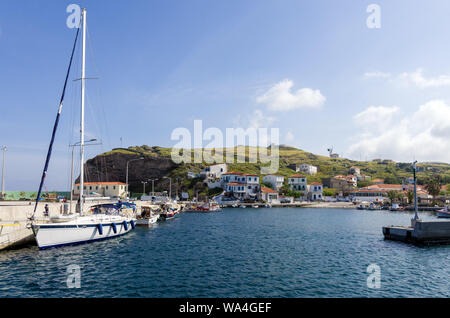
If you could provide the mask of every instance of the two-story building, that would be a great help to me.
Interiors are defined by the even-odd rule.
[[[217,164],[213,165],[203,168],[201,172],[200,173],[201,176],[203,176],[208,179],[215,179],[220,178],[222,174],[227,172],[227,164],[225,163],[221,164]]]
[[[272,188],[273,189],[277,191],[283,186],[284,182],[284,176],[278,175],[267,175],[263,177],[263,183],[271,184]]]
[[[234,172],[228,173],[222,175],[224,185],[224,189],[227,193],[231,194],[235,197],[241,199],[258,199],[260,195],[260,189],[259,176],[255,174],[247,174],[241,173]]]
[[[292,164],[288,165],[288,167],[296,172],[302,172],[309,175],[313,175],[317,174],[318,168],[315,166],[309,164],[303,163],[305,164]]]
[[[313,182],[307,186],[308,192],[307,194],[308,200],[315,201],[324,199],[323,198],[323,186],[321,183],[315,182]]]
[[[293,190],[305,193],[307,192],[307,179],[305,176],[297,174],[293,175],[288,178],[288,184],[290,189]]]

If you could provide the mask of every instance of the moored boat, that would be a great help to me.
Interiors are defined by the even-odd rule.
[[[94,213],[90,215],[78,216],[72,219],[68,219],[64,222],[61,221],[57,222],[52,221],[32,224],[32,229],[39,247],[41,249],[71,245],[75,245],[85,243],[102,240],[122,235],[130,231],[135,228],[136,221],[133,217],[121,215],[119,209],[112,209],[117,206],[108,204],[105,207],[97,206]]]
[[[136,224],[136,225],[149,226],[156,223],[161,215],[154,213],[152,207],[148,206],[142,206],[141,209],[141,215],[137,217]]]
[[[444,207],[446,208],[437,211],[437,217],[440,218],[450,218],[450,215],[449,206]]]
[[[82,8],[81,24],[77,31],[68,68],[55,122],[38,191],[34,210],[30,219],[31,225],[37,244],[40,249],[91,242],[119,236],[124,234],[135,228],[135,220],[133,210],[133,204],[119,202],[115,204],[98,205],[92,208],[88,211],[85,211],[84,179],[84,165],[85,129],[84,120],[85,98],[85,65],[86,33],[87,28],[86,21],[86,9]],[[82,52],[81,75],[81,109],[80,132],[80,140],[77,144],[80,148],[80,188],[78,209],[79,213],[50,218],[50,221],[36,221],[35,215],[48,169],[56,133],[62,109],[65,93],[75,51],[80,30],[82,30]],[[71,185],[74,179],[71,176]]]

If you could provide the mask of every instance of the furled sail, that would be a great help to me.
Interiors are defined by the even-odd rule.
[[[68,68],[61,97],[52,133],[52,135],[48,150],[44,168],[40,183],[39,188],[36,199],[36,201],[32,217],[33,218],[36,212],[40,197],[45,178],[47,173],[48,168],[52,152],[52,149],[59,121],[63,103],[67,84],[71,68],[77,41],[79,32],[79,27],[77,30],[75,39]]]

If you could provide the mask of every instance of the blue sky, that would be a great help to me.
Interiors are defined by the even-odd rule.
[[[202,119],[204,127],[218,127],[224,131],[228,127],[280,127],[280,141],[314,153],[326,155],[329,146],[342,155],[354,159],[386,158],[404,161],[450,161],[450,127],[448,123],[450,90],[450,44],[448,40],[450,1],[268,1],[264,0],[170,1],[31,1],[3,0],[0,15],[0,144],[8,145],[6,190],[36,190],[39,181],[75,32],[66,26],[67,6],[73,2],[87,8],[89,34],[86,76],[100,79],[88,81],[87,138],[101,138],[103,145],[87,147],[87,158],[116,147],[136,145],[174,146],[170,138],[173,129],[184,126],[192,131],[194,119]],[[79,82],[70,81],[47,183],[48,190],[69,188],[70,154],[68,144],[77,141]],[[369,15],[365,9],[372,3],[379,4],[381,11],[381,28],[369,29],[365,23]],[[79,78],[80,58],[77,54],[71,79]]]

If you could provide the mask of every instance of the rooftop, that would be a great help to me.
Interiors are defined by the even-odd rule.
[[[261,187],[261,192],[270,193],[278,193],[278,192],[272,189],[265,187]]]
[[[126,183],[120,182],[84,182],[84,185],[126,185]],[[76,183],[75,185],[80,185],[80,183]]]

